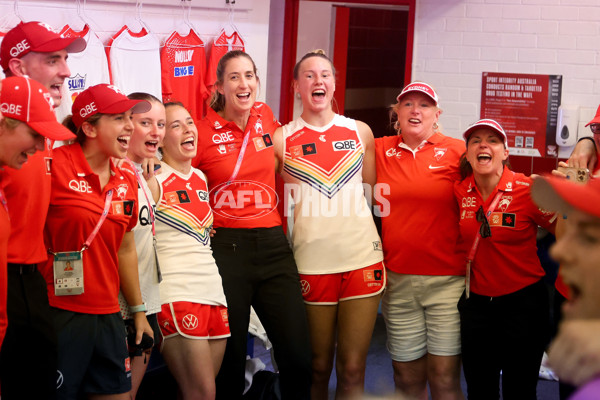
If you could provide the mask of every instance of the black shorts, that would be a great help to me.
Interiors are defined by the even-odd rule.
[[[59,376],[57,384],[57,399],[73,399],[82,394],[116,394],[125,393],[131,390],[131,370],[126,341],[126,330],[120,313],[99,315],[78,313],[59,309],[55,309],[55,327],[58,339],[58,364]]]

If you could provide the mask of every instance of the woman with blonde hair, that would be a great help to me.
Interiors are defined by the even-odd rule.
[[[434,399],[463,399],[460,384],[460,322],[456,304],[464,288],[464,264],[456,250],[459,217],[458,208],[453,199],[453,185],[459,178],[458,164],[465,147],[462,141],[442,135],[438,124],[441,113],[438,96],[432,86],[423,82],[413,82],[406,86],[397,97],[392,109],[398,135],[375,139],[375,150],[378,191],[375,195],[380,207],[383,247],[388,278],[388,285],[382,301],[382,310],[387,330],[387,348],[391,355],[396,390],[410,398],[427,399],[427,384]]]

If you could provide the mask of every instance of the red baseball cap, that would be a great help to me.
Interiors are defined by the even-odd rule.
[[[595,117],[589,122],[584,126],[586,127],[592,124],[596,123],[600,123],[600,106],[599,106],[596,113]]]
[[[9,61],[14,58],[21,58],[30,52],[53,52],[65,49],[70,53],[75,53],[83,51],[86,47],[87,43],[84,38],[79,37],[65,38],[54,32],[51,26],[42,22],[34,21],[29,22],[22,22],[6,33],[0,47],[0,65],[3,70],[7,70]]]
[[[463,138],[467,143],[470,136],[476,129],[483,128],[490,128],[498,134],[503,140],[505,147],[508,147],[507,140],[507,136],[504,130],[500,124],[496,121],[491,119],[481,119],[473,124],[469,127],[467,129],[463,134]]]
[[[403,89],[396,99],[398,101],[400,101],[401,97],[410,92],[420,92],[425,94],[431,98],[434,102],[437,107],[438,103],[438,96],[434,89],[428,84],[423,82],[412,82]]]
[[[533,200],[542,208],[549,211],[556,211],[564,213],[574,208],[587,214],[600,218],[600,179],[590,179],[587,183],[583,184],[578,183],[559,177],[550,176],[546,177],[538,177],[534,179],[531,191]]]
[[[107,84],[98,84],[87,89],[80,93],[75,99],[72,106],[72,119],[75,125],[79,127],[90,117],[98,113],[107,114],[118,114],[123,113],[131,109],[133,113],[143,113],[151,110],[151,104],[145,100],[131,100],[119,89],[116,86]]]
[[[3,80],[0,95],[0,111],[3,116],[24,122],[35,131],[39,134],[53,140],[67,140],[76,137],[72,132],[57,121],[53,109],[53,100],[50,94],[45,87],[36,81],[26,77],[10,77]]]

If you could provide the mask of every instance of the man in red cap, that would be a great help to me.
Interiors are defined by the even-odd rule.
[[[13,205],[9,210],[11,230],[8,246],[8,288],[7,309],[9,325],[0,354],[0,377],[3,399],[22,399],[26,398],[45,399],[54,398],[57,383],[56,360],[56,340],[51,320],[45,281],[37,269],[37,264],[48,259],[43,240],[43,231],[50,199],[51,169],[52,162],[51,143],[46,142],[45,149],[30,157],[19,171],[6,168],[3,174],[3,182],[7,203]],[[6,33],[0,47],[0,64],[6,76],[27,76],[41,83],[47,89],[56,107],[61,102],[60,89],[65,79],[71,75],[66,62],[69,52],[81,52],[87,44],[83,38],[64,38],[54,32],[50,26],[41,22],[25,22],[18,25]],[[35,376],[35,384],[30,380]]]
[[[560,273],[569,290],[569,298],[563,306],[564,320],[561,324],[558,335],[549,349],[549,363],[561,380],[578,385],[580,389],[569,399],[576,400],[594,400],[600,398],[600,290],[600,194],[600,179],[592,179],[585,185],[574,183],[562,178],[535,178],[532,188],[532,197],[539,206],[547,210],[556,211],[568,216],[564,221],[564,232],[553,246],[549,254],[561,264]]]

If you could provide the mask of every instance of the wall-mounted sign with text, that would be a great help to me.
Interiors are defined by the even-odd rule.
[[[557,112],[561,102],[562,75],[548,75],[482,72],[481,117],[497,120],[507,132],[510,155],[518,155],[540,157],[558,157],[558,150],[556,140]]]

